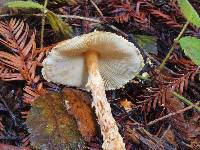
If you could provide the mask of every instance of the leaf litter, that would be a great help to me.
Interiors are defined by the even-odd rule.
[[[94,1],[99,9],[98,12],[92,3],[83,1],[71,4],[66,1],[59,2],[55,1],[49,2],[48,9],[55,13],[62,15],[72,14],[72,19],[65,18],[72,27],[74,32],[73,35],[78,35],[92,31],[95,28],[110,31],[129,36],[136,32],[139,38],[138,45],[150,54],[151,64],[147,64],[144,71],[150,75],[149,80],[139,78],[126,85],[124,89],[108,92],[107,94],[111,102],[112,111],[121,131],[125,141],[127,149],[139,148],[146,149],[152,148],[171,149],[187,148],[188,149],[199,149],[199,114],[190,106],[184,104],[171,93],[175,91],[187,98],[198,104],[200,97],[199,69],[189,58],[193,59],[186,52],[187,58],[176,44],[175,50],[167,62],[163,71],[156,70],[156,68],[165,56],[173,42],[174,38],[185,23],[184,15],[197,27],[199,24],[199,19],[197,14],[193,15],[193,20],[186,14],[182,15],[177,3],[173,1],[168,2],[164,1],[148,1],[138,2],[110,0],[105,2],[101,1]],[[26,120],[31,113],[34,107],[30,108],[41,96],[44,102],[41,102],[44,107],[49,107],[50,101],[58,103],[58,107],[65,111],[61,116],[57,115],[51,119],[47,117],[45,118],[52,123],[51,125],[56,123],[55,118],[61,118],[65,121],[72,122],[69,127],[64,130],[71,129],[76,137],[70,136],[64,137],[64,133],[56,134],[61,135],[67,140],[75,138],[75,147],[82,145],[89,149],[100,149],[102,141],[101,137],[96,130],[96,122],[90,106],[91,100],[90,96],[85,92],[71,88],[67,88],[62,91],[63,86],[46,84],[41,75],[41,63],[52,46],[48,43],[55,45],[57,41],[62,41],[57,31],[53,31],[47,22],[45,26],[45,31],[44,42],[47,46],[42,49],[36,48],[40,33],[40,19],[37,17],[33,19],[34,16],[27,17],[25,21],[21,19],[12,19],[9,15],[0,21],[0,27],[1,35],[0,40],[1,44],[0,57],[0,77],[3,82],[2,87],[9,87],[11,92],[13,89],[18,92],[11,96],[8,88],[4,88],[1,93],[3,99],[0,103],[1,123],[1,141],[7,144],[1,146],[13,148],[10,144],[17,146],[23,146],[29,148],[31,137],[33,133],[29,135],[24,125]],[[198,31],[190,24],[185,35],[199,37]],[[96,24],[86,20],[82,19],[79,16],[99,20],[103,20],[103,24]],[[50,96],[51,98],[45,99],[44,97],[49,95],[49,89],[59,92]],[[196,7],[198,12],[199,3],[193,0],[190,0],[191,4]],[[53,128],[42,130],[51,134]],[[43,119],[40,126],[48,125]],[[198,58],[195,54],[194,62],[198,62]],[[61,98],[61,101],[57,101],[52,97]],[[11,97],[13,101],[14,107],[9,102]],[[37,111],[41,113],[43,111],[40,106]],[[36,115],[35,118],[42,119],[41,115]],[[99,10],[104,15],[99,18]],[[35,141],[35,145],[42,146]],[[43,1],[38,0],[41,6]],[[184,46],[179,45],[187,52]],[[55,107],[52,110],[59,112]],[[60,143],[58,142],[57,146],[62,147]],[[35,123],[37,128],[40,123]],[[74,19],[74,15],[80,18]],[[22,113],[21,117],[19,114],[20,110]],[[180,9],[183,11],[187,7]],[[82,100],[82,96],[84,102],[78,102]],[[51,112],[47,109],[47,114]],[[69,116],[64,119],[64,115]],[[190,5],[187,8],[192,9]],[[69,142],[62,142],[65,144]]]

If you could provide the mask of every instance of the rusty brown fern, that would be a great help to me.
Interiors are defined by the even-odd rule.
[[[24,94],[24,101],[28,103],[29,103],[40,93],[44,92],[44,88],[43,88],[41,80],[41,76],[38,74],[37,76],[36,70],[38,66],[41,66],[42,57],[46,54],[42,51],[38,52],[36,48],[35,37],[35,31],[32,32],[30,37],[29,27],[28,24],[23,21],[23,20],[12,19],[8,22],[6,22],[0,21],[0,43],[9,49],[1,49],[0,52],[0,76],[1,80],[9,81],[13,81],[20,80],[25,81]]]

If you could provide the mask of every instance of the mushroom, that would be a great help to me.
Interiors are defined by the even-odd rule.
[[[122,87],[130,80],[134,78],[134,75],[138,73],[142,69],[143,65],[143,58],[140,53],[138,49],[133,45],[135,44],[129,42],[124,38],[113,33],[100,31],[96,31],[91,33],[78,36],[60,43],[54,47],[47,58],[43,62],[43,66],[42,73],[44,77],[47,81],[51,81],[56,83],[61,84],[72,86],[81,87],[91,91],[93,98],[92,106],[94,106],[98,121],[103,137],[104,142],[103,143],[102,148],[106,150],[125,150],[125,145],[123,139],[119,133],[117,125],[112,115],[110,105],[107,100],[105,90],[111,90],[118,89]]]

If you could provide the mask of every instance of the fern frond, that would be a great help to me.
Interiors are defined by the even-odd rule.
[[[41,83],[39,83],[36,88],[32,88],[29,86],[25,86],[23,90],[24,90],[23,100],[24,98],[23,102],[24,100],[24,102],[29,104],[33,102],[35,98],[36,98],[40,95],[45,93],[47,91],[43,88],[43,84]]]
[[[9,68],[2,64],[0,64],[0,79],[6,81],[21,80],[23,80],[23,78],[21,74],[19,73],[14,73],[14,69]]]
[[[157,107],[161,108],[165,108],[166,112],[168,112],[172,113],[184,109],[184,104],[176,97],[173,94],[174,91],[183,95],[187,94],[186,95],[190,96],[193,95],[189,92],[188,92],[191,88],[190,84],[191,84],[198,80],[198,76],[200,75],[200,71],[197,66],[190,61],[186,60],[182,58],[176,59],[169,60],[170,66],[174,66],[173,70],[172,71],[174,72],[163,72],[165,71],[159,72],[155,71],[152,76],[154,77],[153,83],[155,84],[152,85],[156,87],[151,87],[145,90],[145,97],[144,95],[140,96],[144,99],[142,108],[144,112],[149,112],[154,109],[155,111]],[[195,124],[192,120],[188,119],[186,122],[184,114],[180,114],[175,117],[170,118],[170,123],[182,136],[188,140],[195,138],[193,137],[197,138],[193,134],[197,128]],[[200,91],[199,89],[194,89],[193,87],[193,91],[199,93]],[[193,117],[195,118],[196,113],[194,111]],[[187,127],[190,126],[190,128]],[[197,95],[199,94],[194,94]]]
[[[0,63],[3,64],[9,68],[11,68],[15,70],[15,74],[11,75],[6,75],[6,80],[18,80],[18,79],[22,80],[23,79],[16,74],[16,73],[21,74],[24,80],[25,80],[30,84],[37,81],[39,77],[36,77],[35,71],[38,63],[41,63],[34,59],[37,56],[32,54],[35,53],[36,48],[35,39],[35,32],[32,33],[31,37],[28,37],[29,30],[29,26],[23,21],[14,19],[11,19],[11,21],[7,23],[0,21],[0,34],[2,38],[0,38],[0,43],[1,43],[7,47],[13,52],[9,53],[4,51],[0,51]]]
[[[158,87],[156,88],[150,88],[146,93],[147,95],[141,97],[145,97],[146,100],[144,102],[144,108],[148,112],[152,109],[156,109],[157,106],[163,106],[167,108],[167,107],[170,103],[170,101],[173,102],[170,99],[173,97],[172,92],[175,91],[181,94],[182,95],[184,91],[187,91],[189,82],[195,79],[193,79],[196,74],[200,74],[200,71],[196,72],[197,69],[195,65],[190,65],[190,69],[189,70],[189,66],[184,68],[180,71],[174,75],[168,74],[164,74],[160,72],[154,72],[155,82]]]
[[[14,69],[17,70],[22,67],[22,63],[23,64],[19,56],[16,55],[16,56],[13,55],[3,51],[0,51],[0,59],[1,63],[7,65],[5,66],[9,66],[9,67]]]
[[[45,92],[45,89],[43,88],[43,84],[41,81],[41,76],[36,74],[36,70],[38,66],[41,66],[41,63],[45,55],[45,51],[50,49],[51,48],[47,48],[36,50],[35,37],[35,32],[33,32],[30,37],[29,34],[29,26],[24,21],[13,19],[11,19],[10,22],[4,22],[0,21],[0,36],[1,34],[0,43],[2,44],[9,48],[10,52],[6,52],[6,50],[0,50],[0,78],[5,81],[22,80],[26,81],[26,84],[23,90],[23,101],[30,104],[36,97]]]

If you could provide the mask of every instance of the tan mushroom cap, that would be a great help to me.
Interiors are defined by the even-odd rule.
[[[79,36],[73,38],[62,42],[53,48],[49,55],[43,62],[43,66],[42,73],[45,79],[56,83],[61,84],[80,87],[85,88],[88,79],[88,75],[86,66],[85,62],[84,53],[88,51],[96,51],[98,55],[98,64],[100,73],[104,81],[105,89],[108,90],[121,88],[125,84],[130,80],[134,78],[134,75],[138,73],[142,69],[143,65],[143,58],[140,53],[138,49],[131,43],[122,37],[110,32],[95,31],[91,33]]]

